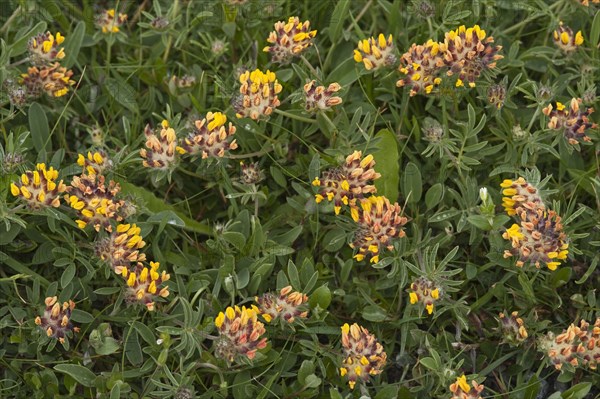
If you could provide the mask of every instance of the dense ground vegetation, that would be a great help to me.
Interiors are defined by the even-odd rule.
[[[13,398],[347,398],[599,398],[600,381],[600,139],[597,114],[600,59],[600,6],[597,0],[327,0],[149,0],[137,1],[5,0],[0,3],[0,131],[0,397]]]

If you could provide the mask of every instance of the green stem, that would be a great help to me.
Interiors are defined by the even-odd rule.
[[[293,114],[287,112],[279,109],[275,109],[274,112],[289,118],[304,122],[306,123],[315,124],[317,123],[317,121],[313,119],[308,118]]]
[[[303,62],[310,70],[314,77],[318,80],[320,79],[318,74],[317,72],[307,59],[303,56],[305,55],[301,55],[300,57]]]

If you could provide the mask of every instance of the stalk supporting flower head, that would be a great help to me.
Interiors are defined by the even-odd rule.
[[[356,382],[361,381],[366,382],[370,376],[378,375],[382,372],[387,360],[387,355],[382,346],[377,340],[374,335],[369,333],[367,329],[355,323],[350,326],[347,322],[341,327],[342,335],[342,344],[344,352],[344,359],[340,368],[340,374],[347,379],[351,389],[354,389]]]
[[[116,13],[115,9],[109,9],[103,11],[97,15],[95,23],[97,27],[101,29],[102,33],[116,33],[120,31],[120,27],[127,21],[127,15],[120,13]]]
[[[573,145],[582,142],[591,142],[591,138],[586,134],[588,129],[594,129],[599,126],[589,120],[589,116],[594,112],[593,108],[581,109],[582,98],[573,98],[568,107],[560,102],[556,102],[556,109],[550,104],[541,111],[549,117],[548,128],[550,129],[562,131],[568,142]]]
[[[449,388],[453,396],[452,395],[451,399],[482,399],[480,394],[485,388],[483,384],[478,384],[475,380],[471,381],[471,385],[470,386],[465,375],[463,375],[457,378],[456,382],[451,384]]]
[[[69,92],[69,88],[76,83],[71,77],[73,76],[73,71],[60,66],[58,62],[53,64],[39,67],[36,66],[28,68],[28,72],[21,75],[21,83],[24,84],[27,90],[27,95],[34,98],[39,97],[43,91],[49,96],[55,98],[64,96]]]
[[[315,112],[319,110],[325,111],[331,109],[331,107],[338,105],[342,103],[342,97],[334,96],[342,87],[337,83],[331,83],[328,87],[322,86],[316,86],[315,80],[313,80],[304,86],[305,108],[306,112]]]
[[[97,242],[95,247],[96,255],[102,260],[108,263],[111,268],[118,274],[122,274],[124,268],[129,268],[133,262],[135,264],[146,260],[146,255],[139,250],[146,244],[141,235],[141,229],[135,224],[121,224],[117,225],[116,230],[109,237],[102,239]]]
[[[579,326],[572,324],[560,334],[556,336],[552,333],[539,340],[539,348],[544,351],[546,355],[557,370],[561,370],[565,364],[569,364],[574,367],[587,367],[592,370],[596,370],[600,361],[600,318],[597,318],[593,326],[581,319]]]
[[[368,71],[374,70],[393,65],[396,61],[396,57],[394,54],[394,48],[392,42],[392,36],[391,34],[386,38],[381,32],[377,38],[377,39],[373,37],[359,41],[357,49],[354,50],[354,60],[358,63],[363,63],[365,67]]]
[[[440,299],[441,295],[441,289],[432,281],[424,277],[420,277],[411,283],[409,297],[410,303],[413,304],[422,303],[424,306],[428,314],[432,314],[434,309],[434,303]]]
[[[372,196],[361,200],[360,209],[357,207],[351,209],[351,215],[354,220],[359,225],[350,248],[357,248],[358,252],[354,257],[357,261],[361,261],[367,258],[373,263],[377,263],[381,252],[386,248],[389,250],[393,250],[393,240],[405,236],[403,226],[407,223],[408,219],[402,215],[402,210],[398,203],[391,204],[389,200],[383,196]]]
[[[568,54],[574,52],[577,48],[583,44],[584,40],[581,31],[578,31],[575,35],[571,28],[563,24],[561,20],[557,29],[553,33],[553,40],[556,46],[564,52]]]
[[[227,308],[224,312],[220,312],[215,321],[215,325],[219,332],[220,340],[217,344],[216,351],[216,355],[224,359],[231,364],[237,356],[245,356],[249,359],[253,359],[256,355],[257,350],[265,348],[267,344],[267,337],[262,337],[265,333],[264,324],[259,321],[257,317],[260,311],[256,306],[253,305],[249,308],[236,306]]]
[[[281,91],[282,87],[277,80],[275,73],[268,70],[264,73],[258,69],[251,72],[247,71],[240,75],[239,80],[241,84],[240,90],[240,97],[238,101],[235,101],[234,106],[237,118],[249,117],[254,120],[270,116],[275,108],[279,106],[280,102],[277,96]]]
[[[442,79],[439,75],[441,68],[444,67],[444,62],[440,54],[440,44],[432,40],[428,40],[424,45],[419,45],[413,44],[409,50],[401,56],[400,60],[401,64],[398,70],[405,76],[396,82],[396,87],[402,87],[406,86],[410,87],[410,97],[420,93],[430,94],[435,86],[441,85]]]
[[[310,21],[301,22],[298,17],[289,17],[288,22],[282,21],[276,22],[274,26],[275,30],[271,32],[267,40],[272,45],[264,47],[263,51],[271,53],[271,60],[275,63],[287,64],[295,57],[299,55],[312,45],[312,39],[316,36],[317,30],[310,30]]]
[[[71,185],[66,188],[67,193],[64,198],[69,203],[70,207],[77,211],[79,219],[75,221],[81,229],[85,228],[90,223],[97,232],[102,228],[111,233],[112,229],[111,221],[117,222],[121,221],[123,217],[120,211],[124,204],[124,200],[117,200],[116,197],[120,190],[119,184],[111,180],[108,186],[105,185],[105,178],[103,175],[89,174],[91,175],[81,174],[83,175],[73,177]]]
[[[308,313],[305,305],[308,301],[308,296],[300,292],[294,291],[291,286],[286,286],[280,290],[279,295],[268,293],[260,297],[255,298],[262,316],[268,323],[278,318],[288,323],[293,323],[296,318],[306,318]]]
[[[202,160],[209,157],[220,158],[225,156],[226,151],[233,150],[238,148],[236,140],[228,141],[228,138],[235,134],[236,129],[231,122],[226,127],[227,118],[223,113],[219,112],[214,113],[208,112],[205,118],[201,119],[195,121],[193,130],[187,137],[182,140],[181,146],[181,150],[192,155],[201,154]]]
[[[43,316],[36,317],[35,324],[41,327],[45,332],[48,337],[53,337],[59,340],[59,342],[64,343],[66,338],[70,335],[72,331],[79,332],[79,327],[74,327],[70,319],[72,310],[75,308],[75,303],[71,300],[62,303],[58,302],[57,296],[45,298],[45,303],[46,307]]]
[[[83,172],[90,175],[97,174],[103,174],[106,169],[113,165],[112,163],[103,150],[92,152],[88,150],[87,155],[82,154],[78,154],[77,164],[83,168]]]
[[[144,266],[141,262],[138,262],[135,268],[131,272],[127,267],[121,268],[121,276],[125,279],[127,287],[126,292],[126,298],[129,303],[143,303],[149,311],[155,310],[155,300],[160,297],[165,298],[169,296],[169,288],[163,283],[171,278],[164,270],[160,274],[158,271],[160,263],[151,261],[149,268]]]
[[[62,59],[65,57],[64,48],[59,46],[64,42],[65,38],[59,31],[54,35],[48,31],[48,32],[39,34],[30,38],[28,42],[28,48],[30,59],[33,65],[40,67]]]
[[[58,175],[58,171],[51,167],[47,169],[45,163],[38,163],[34,171],[27,171],[21,175],[21,179],[16,182],[11,183],[10,187],[12,195],[24,199],[30,209],[40,209],[46,207],[60,207],[60,195],[68,189],[61,179],[57,183]]]
[[[143,159],[143,166],[160,170],[167,170],[174,166],[178,160],[178,154],[182,154],[186,151],[177,145],[177,139],[175,131],[169,124],[168,120],[163,120],[160,128],[153,130],[149,124],[145,128],[144,133],[146,137],[145,148],[140,149],[140,155]]]
[[[334,202],[334,209],[336,216],[340,211],[343,204],[355,209],[357,200],[363,198],[365,194],[372,194],[376,192],[375,186],[370,182],[382,176],[374,170],[375,161],[372,155],[362,156],[362,151],[355,151],[346,158],[344,164],[339,167],[325,171],[320,178],[316,176],[312,183],[313,186],[320,187],[319,191],[315,196],[316,203],[320,203],[325,199],[330,202]]]

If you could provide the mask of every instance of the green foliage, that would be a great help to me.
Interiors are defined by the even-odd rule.
[[[567,363],[556,370],[545,349],[543,339],[585,319],[592,324],[600,315],[600,135],[596,125],[584,129],[590,140],[572,143],[558,130],[550,129],[547,105],[561,103],[569,109],[572,98],[581,98],[580,111],[599,107],[600,9],[576,0],[499,1],[245,0],[117,2],[10,0],[0,2],[0,252],[0,398],[92,397],[97,398],[451,398],[449,387],[462,375],[485,385],[482,397],[588,399],[600,396],[599,372]],[[102,251],[112,234],[103,228],[79,227],[82,217],[65,191],[60,194],[60,206],[30,207],[13,185],[42,163],[59,171],[58,179],[68,186],[83,171],[79,161],[98,151],[104,159],[106,186],[115,181],[123,204],[109,225],[135,224],[144,243],[142,265],[158,262],[169,295],[151,295],[154,307],[144,305],[129,282],[137,260],[120,275]],[[475,86],[457,84],[459,73],[444,66],[440,85],[410,97],[410,87],[397,87],[410,45],[443,40],[446,31],[477,24],[502,47],[495,69],[480,65]],[[537,188],[544,203],[561,216],[570,252],[556,271],[527,264],[518,268],[505,232],[519,217],[505,214],[501,181],[521,176]],[[373,156],[379,179],[366,181],[400,209],[392,238],[378,247],[377,256],[357,258],[361,239],[370,241],[347,204],[317,197],[328,188],[314,182],[342,169],[353,152]],[[253,355],[225,356],[236,346],[224,340],[218,317],[230,307],[256,305],[267,292],[277,297],[287,287],[307,296],[291,322],[258,315],[256,323],[264,323],[266,344]],[[163,169],[144,167],[145,125],[158,135],[172,127],[178,147],[208,113],[222,113],[236,130],[222,156],[174,150],[173,161]],[[47,85],[38,87],[41,97],[27,91],[23,79],[34,61],[31,38],[47,31],[64,35],[62,67],[74,71],[66,95],[54,97]],[[386,366],[351,389],[340,368],[348,356],[341,341],[343,324],[365,326],[387,353]],[[282,88],[271,114],[258,119],[239,118],[241,73],[256,69],[273,71]],[[317,32],[312,45],[288,64],[276,64],[264,47],[276,21],[285,21],[296,15]],[[381,33],[394,36],[389,64],[373,72],[352,58],[358,42]],[[318,86],[341,85],[329,95],[343,102],[307,113],[303,86],[314,79]],[[552,36],[560,21],[583,35],[584,43],[567,54],[554,45]],[[117,31],[102,33],[99,23],[105,5],[127,16]],[[44,301],[55,296],[59,309],[71,324],[47,332],[47,319],[54,309]],[[523,337],[503,323],[515,310],[528,335]],[[420,284],[434,286],[438,293],[420,291]],[[356,211],[369,193],[356,196]],[[64,341],[51,334],[64,327]],[[588,115],[590,125],[599,120],[596,113]],[[433,298],[430,309],[421,297]]]

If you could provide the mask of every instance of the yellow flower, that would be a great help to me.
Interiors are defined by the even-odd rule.
[[[69,337],[71,335],[71,331],[79,332],[79,327],[74,327],[70,320],[72,310],[75,308],[75,303],[71,300],[62,303],[58,302],[57,296],[44,298],[46,307],[43,316],[36,317],[35,324],[42,328],[48,337],[52,337],[58,339],[60,343],[65,343],[65,337]]]
[[[298,17],[290,17],[287,23],[284,21],[277,21],[274,26],[275,30],[271,32],[267,41],[273,45],[264,47],[263,51],[271,53],[271,58],[272,62],[277,63],[286,64],[290,62],[292,58],[298,56],[309,47],[312,45],[312,39],[316,36],[317,30],[310,30],[310,21],[301,22]]]
[[[120,31],[120,27],[127,21],[127,14],[118,13],[117,17],[115,17],[116,14],[115,9],[109,9],[103,11],[96,16],[96,26],[101,29],[102,33],[116,33]]]
[[[238,356],[246,356],[249,360],[255,357],[257,350],[267,347],[267,337],[262,337],[265,333],[264,325],[257,318],[260,311],[254,304],[249,308],[236,306],[227,308],[224,312],[220,312],[215,319],[215,325],[219,333],[220,339],[217,343],[215,354],[220,357],[231,363]]]
[[[440,299],[441,293],[440,288],[432,281],[424,277],[420,277],[411,283],[409,295],[410,302],[411,304],[422,303],[429,315],[433,313],[435,302]]]
[[[55,37],[51,32],[49,32],[39,34],[29,39],[28,44],[28,49],[31,62],[35,65],[41,67],[54,61],[63,59],[65,56],[64,48],[58,46],[64,42],[65,37],[59,32],[57,32]]]
[[[67,190],[62,180],[57,183],[58,171],[51,167],[47,169],[45,163],[39,163],[33,171],[27,171],[23,173],[20,180],[11,183],[10,188],[12,195],[20,198],[25,201],[30,209],[40,209],[46,207],[60,207],[60,194]]]
[[[279,106],[280,102],[277,96],[281,91],[282,87],[277,80],[275,73],[268,70],[264,73],[258,69],[251,72],[247,71],[241,74],[239,78],[241,85],[239,98],[234,101],[234,106],[237,118],[249,117],[254,120],[270,116],[275,108]]]
[[[350,388],[354,389],[356,383],[358,380],[365,382],[372,376],[380,374],[382,372],[387,360],[387,355],[382,346],[377,340],[374,335],[369,333],[367,329],[355,323],[350,326],[346,323],[341,327],[342,337],[342,345],[344,352],[344,359],[340,368],[340,375],[348,380]]]
[[[458,377],[455,383],[451,384],[449,389],[453,395],[451,399],[481,399],[480,393],[483,391],[484,387],[483,385],[479,384],[475,381],[471,381],[472,387],[468,382],[466,376],[463,374],[462,376]]]
[[[102,174],[106,169],[112,165],[112,162],[108,158],[104,151],[98,151],[94,152],[88,151],[86,156],[83,154],[78,154],[77,164],[83,168],[83,173],[92,174]]]
[[[236,140],[228,141],[229,138],[235,134],[236,128],[230,123],[226,128],[227,116],[220,112],[208,112],[205,118],[201,119],[195,121],[193,130],[187,137],[182,140],[180,152],[188,153],[192,155],[201,154],[202,160],[211,157],[220,158],[224,157],[226,151],[238,148]]]
[[[425,44],[421,45],[413,44],[409,50],[401,56],[399,70],[405,76],[397,81],[396,87],[410,86],[410,97],[420,93],[430,94],[436,86],[441,85],[442,79],[438,76],[444,66],[444,62],[439,51],[439,43],[429,39]]]
[[[120,274],[126,282],[126,298],[129,303],[143,303],[149,311],[155,310],[155,300],[160,297],[165,298],[169,295],[169,288],[163,283],[170,279],[170,275],[163,270],[161,274],[158,271],[160,263],[151,261],[149,268],[144,266],[141,262],[137,263],[134,269],[130,271],[128,267],[123,267]]]
[[[305,110],[308,112],[314,112],[318,110],[328,110],[334,106],[342,103],[342,98],[333,95],[338,92],[342,87],[337,83],[330,84],[327,88],[324,86],[315,86],[315,80],[313,80],[304,86],[305,106]]]
[[[280,295],[276,295],[268,293],[260,297],[255,298],[262,316],[268,322],[279,317],[284,321],[288,323],[293,323],[296,318],[306,318],[308,313],[305,305],[308,301],[308,296],[302,293],[293,290],[291,286],[286,286],[280,290]]]
[[[76,82],[70,78],[74,75],[72,71],[60,66],[57,61],[55,64],[38,67],[29,67],[27,73],[21,75],[21,81],[26,87],[28,96],[35,97],[39,97],[43,91],[50,97],[62,97],[68,93],[70,86],[74,85]]]
[[[599,126],[589,120],[589,115],[595,112],[593,108],[582,109],[580,106],[582,102],[582,98],[573,98],[568,109],[562,103],[556,102],[556,109],[554,111],[551,103],[542,110],[545,115],[549,117],[548,128],[550,129],[562,131],[569,144],[574,145],[580,142],[591,142],[591,138],[586,134],[589,129],[595,129]]]
[[[124,268],[129,268],[132,263],[136,264],[146,260],[146,255],[139,250],[147,244],[143,240],[141,234],[141,229],[135,224],[119,224],[109,237],[100,240],[96,243],[95,248],[96,255],[102,260],[108,263],[111,268],[118,274],[122,274]]]
[[[571,28],[567,26],[563,25],[562,21],[561,21],[558,28],[553,32],[553,39],[556,46],[564,52],[568,54],[575,51],[578,47],[582,45],[584,41],[581,31],[578,31],[575,35]]]
[[[560,334],[556,335],[550,333],[544,338],[539,341],[539,345],[556,369],[561,370],[564,364],[569,364],[574,367],[587,367],[591,370],[596,370],[600,359],[600,318],[597,318],[593,326],[584,320],[581,320],[579,326],[572,324]]]
[[[362,62],[368,71],[375,70],[392,65],[396,62],[396,57],[394,54],[394,48],[392,42],[392,35],[390,34],[387,39],[383,34],[379,34],[377,40],[373,37],[359,41],[357,49],[354,52],[354,60],[358,63]]]
[[[160,170],[167,170],[175,166],[178,160],[178,155],[185,152],[183,149],[177,146],[177,139],[175,131],[169,124],[168,120],[162,120],[160,128],[152,129],[150,125],[146,125],[144,132],[146,137],[145,148],[140,149],[140,155],[143,159],[143,166]]]

